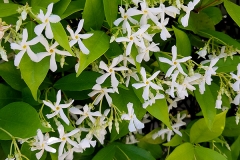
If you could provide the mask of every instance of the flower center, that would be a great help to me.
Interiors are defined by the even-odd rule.
[[[48,23],[49,21],[48,17],[45,21],[45,23]]]
[[[27,45],[23,45],[23,49],[26,49],[27,47]]]
[[[127,15],[124,15],[123,18],[126,19],[127,19]]]
[[[144,10],[143,13],[146,14],[149,12],[146,10]]]
[[[66,139],[66,137],[62,137],[62,141],[65,141]]]
[[[48,51],[52,54],[54,51],[55,50],[51,49]]]
[[[109,72],[113,72],[113,69],[109,69]]]
[[[57,105],[56,110],[60,110],[60,107],[58,106]]]
[[[149,81],[146,81],[147,86],[149,83]]]
[[[77,35],[76,34],[75,39],[79,39],[79,36]]]
[[[174,61],[174,65],[177,65],[177,63],[178,62]]]
[[[133,37],[131,35],[129,39],[132,41],[133,39]]]

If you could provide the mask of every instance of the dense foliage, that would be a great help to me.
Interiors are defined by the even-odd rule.
[[[174,160],[178,159],[191,160],[195,159],[228,160],[237,160],[240,152],[240,128],[239,124],[240,114],[239,106],[240,102],[240,44],[237,38],[240,24],[240,6],[228,0],[92,0],[28,0],[14,1],[2,0],[0,4],[0,117],[0,159],[16,160],[25,159],[31,160],[40,159],[66,160],[79,159],[110,160],[115,159],[122,160],[126,159],[141,160],[161,159]],[[225,23],[229,17],[233,20],[230,25]],[[234,26],[234,31],[229,32],[228,26]],[[227,15],[222,15],[225,10]]]

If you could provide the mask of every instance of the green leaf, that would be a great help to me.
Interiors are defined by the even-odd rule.
[[[136,160],[154,160],[154,158],[149,152],[145,150],[140,148],[133,145],[119,143],[115,142],[105,147],[98,152],[93,158],[93,160],[114,160],[112,159],[119,160],[129,159]]]
[[[215,103],[216,97],[214,97],[212,91],[208,85],[205,85],[205,90],[204,94],[202,94],[200,93],[198,87],[194,92],[194,93],[198,103],[199,103],[201,110],[202,108],[203,115],[209,129],[211,129],[213,125],[214,121],[214,120],[216,113]],[[207,98],[207,102],[206,100]]]
[[[203,9],[213,6],[220,4],[224,1],[222,0],[202,0],[197,4],[197,8],[195,10],[198,12],[202,10]]]
[[[218,72],[223,72],[227,73],[236,71],[237,69],[237,67],[240,61],[240,57],[238,56],[234,56],[231,58],[232,57],[228,57],[225,59],[223,58],[219,59],[215,66],[219,67],[218,68],[216,71],[216,72],[220,73]]]
[[[237,138],[231,146],[230,149],[231,147],[231,151],[232,159],[235,160],[239,158],[240,149],[239,145],[240,147],[240,136],[237,137]]]
[[[54,38],[59,44],[61,46],[65,49],[71,54],[74,55],[74,53],[72,51],[70,45],[69,47],[69,43],[67,35],[61,23],[59,22],[57,23],[51,23],[52,33],[53,31]]]
[[[132,91],[132,87],[129,86],[129,90],[124,90],[126,89],[119,88],[119,94],[115,93],[110,95],[114,104],[119,110],[123,112],[128,113],[127,109],[127,105],[129,102],[133,103],[134,112],[140,121],[145,114],[146,112],[146,110],[142,108],[142,105],[137,96],[135,95],[133,89]],[[128,127],[129,121],[127,121],[123,120],[123,123],[120,123],[119,126],[120,130],[119,135],[114,128],[112,131],[111,134],[111,142],[119,138],[120,138],[128,133],[129,133]],[[123,127],[125,128],[122,128]]]
[[[161,152],[163,152],[160,146],[160,145],[155,144],[151,144],[144,141],[141,141],[137,143],[138,146],[143,149],[151,153],[152,156],[156,159],[161,157],[163,153]]]
[[[113,23],[117,18],[118,9],[118,5],[117,0],[103,0],[104,10],[105,16],[108,23],[110,27],[111,29],[113,25]]]
[[[224,45],[233,46],[235,48],[240,49],[240,43],[229,36],[228,35],[221,32],[219,32],[211,30],[202,30],[198,31],[198,34],[201,36],[208,38],[214,38],[215,41],[214,42]]]
[[[43,1],[39,0],[31,0],[31,6],[34,7],[32,6],[37,6],[47,8],[47,6],[51,3],[56,3],[61,0],[41,0]]]
[[[70,75],[65,76],[57,81],[54,85],[55,88],[68,91],[80,91],[85,90],[92,89],[92,87],[96,84],[96,80],[101,74],[97,72],[89,71],[84,71],[79,75],[81,76],[76,77],[76,73],[68,74]]]
[[[217,7],[209,7],[201,11],[207,14],[212,20],[214,24],[215,25],[219,23],[222,19],[222,15],[221,10]]]
[[[188,135],[187,135],[185,130],[181,130],[180,132],[182,133],[182,136],[180,136],[177,134],[174,135],[169,142],[162,144],[165,146],[174,146],[172,147],[177,146],[178,146],[178,145],[183,143],[184,142],[189,142],[189,138]]]
[[[93,29],[95,30],[100,29],[104,19],[104,14],[103,1],[101,0],[87,0],[85,4],[85,5],[83,13],[84,25],[84,29],[88,31],[92,28]],[[110,1],[109,2],[110,4]]]
[[[54,3],[53,13],[57,15],[62,15],[66,10],[71,1],[72,0],[60,0],[60,1],[55,4]]]
[[[168,110],[168,106],[166,100],[167,99],[159,99],[153,104],[151,105],[153,106],[148,106],[146,109],[150,114],[161,121],[166,125],[167,125],[168,128],[172,128],[170,123]]]
[[[85,5],[86,0],[77,0],[75,1],[71,1],[69,5],[68,6],[68,7],[64,13],[60,16],[62,20],[63,19],[64,19],[69,16],[76,12],[80,11],[81,9],[82,11]]]
[[[182,29],[185,29],[193,31],[195,33],[196,33],[200,30],[215,30],[213,21],[209,17],[206,13],[202,12],[198,13],[191,12],[188,24],[188,26]]]
[[[23,89],[22,92],[22,101],[27,103],[33,106],[39,105],[40,103],[34,100],[33,96],[32,95],[31,90],[27,87]],[[38,98],[40,94],[40,93],[39,89],[38,92]]]
[[[120,55],[124,52],[117,42],[115,41],[111,43],[110,42],[110,47],[105,54],[106,57],[110,59],[114,58]]]
[[[176,28],[173,26],[174,33],[176,38],[176,43],[178,55],[179,54],[183,56],[190,56],[191,54],[191,44],[189,39],[186,33],[181,30]]]
[[[38,115],[38,114],[34,108],[28,104],[23,102],[14,102],[10,104],[9,104],[1,109],[0,110],[0,124],[1,128],[2,128],[11,134],[12,136],[17,137],[24,138],[28,138],[36,135],[37,131],[37,130],[41,125]],[[1,130],[0,131],[0,139],[3,140],[10,140],[11,138],[10,136]]]
[[[84,69],[90,64],[101,56],[108,50],[109,46],[109,38],[104,32],[100,31],[94,31],[92,36],[90,38],[83,40],[83,42],[87,48],[88,48],[90,52],[88,55],[82,54],[80,54],[80,63],[79,68],[77,74],[78,77]]]
[[[230,116],[232,117],[227,117],[226,120],[226,124],[224,130],[222,134],[224,136],[231,137],[235,137],[239,135],[240,135],[240,125],[238,124],[236,124],[236,117],[234,116]]]
[[[204,119],[203,118],[194,123],[192,127],[191,126],[190,135],[190,139],[191,143],[196,143],[205,142],[213,139],[216,138],[221,135],[223,130],[225,126],[225,118],[227,111],[227,110],[215,116],[214,123],[213,121],[213,126],[210,131]]]
[[[30,89],[35,100],[37,100],[37,92],[40,85],[43,81],[47,74],[48,73],[50,60],[49,57],[44,58],[43,60],[37,63],[34,62],[25,54],[22,59],[20,65],[20,69],[22,77],[27,85]]]
[[[224,156],[217,152],[211,149],[199,146],[196,146],[195,149],[195,159],[200,160],[207,160],[205,159],[214,160],[227,160]]]
[[[13,89],[21,91],[22,89],[26,87],[26,86],[25,82],[21,79],[21,74],[19,70],[14,66],[13,61],[8,61],[10,62],[5,62],[0,64],[0,75],[5,81],[5,82],[9,84]]]
[[[12,89],[11,87],[6,86],[2,84],[0,84],[0,108],[1,108],[8,104],[12,102],[19,101],[21,101],[21,96],[20,92],[17,91]]]
[[[10,16],[14,14],[18,13],[17,10],[17,9],[21,6],[13,3],[1,3],[0,8],[1,13],[0,11],[0,17],[5,17]]]
[[[239,18],[240,10],[240,6],[239,6],[228,0],[225,0],[224,3],[224,7],[225,7],[227,12],[236,23],[239,27],[240,25],[240,16]]]
[[[192,144],[187,142],[188,143],[185,143],[175,148],[172,153],[168,156],[166,160],[178,160],[176,159],[182,160],[180,159],[185,160],[193,160],[194,158],[194,148]]]

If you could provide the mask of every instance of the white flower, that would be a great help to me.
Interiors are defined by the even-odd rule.
[[[89,51],[83,43],[81,39],[86,39],[92,36],[94,34],[90,33],[92,34],[79,34],[82,29],[84,21],[84,19],[81,19],[79,22],[77,30],[76,30],[74,34],[73,30],[69,27],[71,26],[67,26],[67,30],[68,30],[71,36],[72,40],[71,39],[70,44],[71,48],[74,44],[78,43],[80,50],[85,54],[89,54]]]
[[[146,109],[148,105],[149,106],[153,106],[151,105],[154,104],[157,99],[163,99],[164,97],[164,95],[159,93],[155,94],[157,95],[155,97],[151,92],[150,95],[151,99],[147,100],[143,103],[142,107]]]
[[[176,82],[177,78],[177,75],[178,77],[179,71],[177,70],[175,70],[173,74],[171,76],[172,81],[165,81],[164,83],[168,85],[169,87],[170,85],[170,88],[166,90],[167,95],[168,94],[173,98],[175,98],[174,91],[175,93],[175,88],[176,88],[180,85]]]
[[[93,112],[91,112],[91,108],[86,104],[83,108],[83,111],[82,111],[79,109],[75,107],[71,107],[69,110],[71,113],[76,114],[82,115],[76,122],[77,126],[78,125],[82,123],[84,119],[88,117],[91,121],[93,123],[94,123],[96,119],[92,117],[95,116],[101,116],[101,113],[99,111]]]
[[[158,22],[157,25],[161,30],[160,36],[162,40],[165,40],[163,41],[168,40],[166,39],[171,37],[171,35],[168,31],[165,26],[168,24],[169,18],[165,18],[167,19],[161,19],[161,22]]]
[[[63,108],[67,108],[72,105],[72,103],[75,101],[73,100],[70,102],[66,104],[60,104],[61,100],[61,90],[59,90],[56,97],[56,103],[53,104],[52,102],[43,100],[43,102],[44,104],[52,109],[52,111],[55,111],[51,114],[48,114],[46,115],[48,119],[52,118],[57,115],[60,115],[61,119],[67,124],[69,125],[70,121],[69,123],[69,120],[63,111]]]
[[[168,113],[173,107],[176,108],[177,108],[177,102],[181,100],[180,98],[176,98],[173,100],[169,98],[166,100],[169,102],[168,109]]]
[[[110,89],[104,88],[102,88],[101,85],[97,84],[95,84],[92,89],[94,90],[87,95],[91,97],[92,97],[97,94],[100,93],[96,98],[94,101],[94,105],[97,105],[103,98],[103,96],[105,96],[107,101],[110,107],[112,103],[112,98],[110,97],[108,93],[114,93],[114,90],[109,88]]]
[[[124,35],[126,32],[127,25],[128,26],[130,26],[129,22],[128,21],[128,20],[132,23],[136,25],[137,23],[138,25],[138,21],[137,21],[130,16],[133,16],[140,13],[142,12],[140,11],[137,13],[132,11],[134,10],[131,8],[126,11],[128,12],[125,12],[125,11],[120,5],[119,10],[121,14],[121,18],[118,18],[118,19],[114,21],[114,25],[118,26],[123,20],[122,28]]]
[[[173,125],[172,126],[172,130],[168,128],[164,129],[162,129],[156,133],[154,134],[153,134],[152,138],[155,139],[160,136],[163,138],[161,139],[164,139],[164,135],[167,134],[167,141],[170,141],[171,140],[171,136],[174,135],[174,132],[180,136],[182,136],[182,134],[179,130],[180,127],[186,124],[185,122],[179,122],[181,123],[176,123]]]
[[[232,85],[233,90],[235,91],[239,91],[240,89],[240,62],[237,67],[237,74],[236,75],[231,72],[230,74],[233,76],[231,77],[237,81],[233,84]]]
[[[195,90],[195,87],[192,85],[196,83],[194,83],[197,79],[201,78],[201,75],[200,74],[196,74],[190,77],[185,77],[183,83],[179,85],[178,85],[177,89],[177,93],[179,98],[184,99],[184,98],[189,96],[188,95],[187,89],[189,89],[191,91]]]
[[[197,58],[201,57],[205,59],[205,57],[207,54],[207,45],[205,46],[199,51],[196,53],[200,56]]]
[[[185,57],[181,59],[177,59],[177,47],[174,45],[172,48],[172,61],[169,60],[169,59],[161,57],[159,59],[160,61],[171,65],[171,66],[168,70],[166,74],[166,77],[169,77],[172,73],[175,68],[176,68],[180,71],[179,72],[186,76],[187,75],[183,70],[180,64],[180,63],[185,62],[190,59],[191,59],[191,56]]]
[[[37,141],[33,143],[33,146],[31,147],[31,151],[38,150],[42,150],[37,153],[36,154],[37,159],[40,159],[42,156],[44,152],[45,149],[48,152],[55,153],[56,151],[57,150],[53,148],[49,146],[49,145],[60,142],[60,141],[56,140],[58,139],[54,137],[49,138],[49,134],[47,133],[46,132],[45,137],[40,129],[37,130],[37,135],[36,139]]]
[[[190,14],[190,13],[199,2],[201,0],[194,0],[192,1],[194,2],[190,1],[187,6],[182,5],[181,7],[186,13],[186,15],[181,18],[181,22],[184,27],[187,27],[188,26],[188,22]]]
[[[31,50],[30,46],[33,45],[37,44],[39,41],[39,37],[36,37],[29,41],[27,41],[28,37],[28,33],[27,29],[23,29],[22,37],[22,41],[18,44],[19,43],[11,43],[11,49],[20,50],[20,52],[15,56],[14,63],[15,66],[19,66],[21,60],[25,52],[27,52],[27,53],[32,61],[36,62],[38,59],[36,54]]]
[[[174,18],[176,17],[176,14],[180,14],[180,13],[179,9],[173,6],[164,7],[166,6],[162,3],[160,3],[159,9],[160,7],[160,12],[158,18],[164,19],[165,15],[166,14]]]
[[[240,103],[240,90],[238,91],[236,96],[232,102],[233,103],[236,105],[239,105]]]
[[[142,48],[144,48],[145,47],[144,42],[139,39],[138,36],[143,34],[150,26],[151,25],[143,25],[137,32],[133,33],[132,34],[131,27],[129,26],[127,26],[127,30],[128,32],[127,37],[120,37],[116,38],[116,40],[114,41],[119,42],[128,42],[128,44],[126,48],[126,53],[127,57],[129,54],[130,56],[131,50],[133,43],[138,46]]]
[[[149,61],[150,60],[149,51],[155,52],[159,52],[160,50],[158,46],[156,46],[160,44],[157,43],[156,45],[153,41],[150,45],[149,43],[149,46],[144,48],[140,48],[140,52],[136,57],[136,61],[140,63],[141,63],[144,58],[145,61]]]
[[[134,144],[139,142],[131,132],[130,134],[126,136],[126,142],[124,143],[129,144]]]
[[[128,114],[123,114],[121,117],[121,119],[125,120],[129,120],[130,122],[128,128],[130,132],[133,132],[138,130],[139,129],[145,128],[144,127],[144,123],[143,123],[137,119],[136,115],[134,113],[133,103],[130,103],[130,101],[127,105],[128,110]]]
[[[45,35],[48,39],[52,39],[53,37],[53,33],[51,28],[50,23],[56,23],[60,21],[61,20],[59,16],[57,15],[51,15],[53,6],[53,3],[52,3],[48,5],[46,14],[44,15],[43,11],[40,8],[40,14],[39,12],[38,17],[42,23],[42,24],[37,25],[34,29],[34,31],[36,34],[36,35],[40,36],[42,32],[45,29],[43,28],[47,28],[45,30]]]
[[[129,84],[129,82],[131,77],[135,79],[137,81],[139,81],[139,78],[137,74],[137,71],[132,69],[133,70],[129,69],[127,73],[125,73],[125,77],[123,77],[127,79],[126,80],[125,82],[127,88]]]
[[[142,67],[140,72],[142,77],[143,83],[138,83],[132,84],[133,87],[137,89],[144,87],[144,90],[142,96],[144,100],[148,100],[149,98],[149,93],[150,87],[156,90],[160,90],[164,89],[162,87],[155,84],[156,83],[151,82],[153,79],[157,77],[157,75],[161,72],[159,71],[155,72],[151,77],[147,78],[146,77],[146,72],[144,67]]]
[[[220,59],[217,58],[215,58],[210,61],[210,65],[208,66],[202,66],[201,69],[202,67],[205,71],[205,73],[204,77],[206,81],[207,84],[210,85],[211,85],[211,84],[212,79],[211,76],[216,74],[216,69],[217,71],[218,67],[213,67],[218,61]]]
[[[80,131],[80,129],[79,128],[75,128],[75,129],[68,133],[65,133],[63,125],[61,125],[59,126],[58,127],[59,136],[58,140],[62,143],[59,145],[58,154],[59,158],[63,153],[64,147],[67,142],[73,146],[77,148],[79,147],[77,142],[74,141],[69,137],[72,136]]]
[[[4,48],[0,46],[0,54],[1,58],[5,61],[8,61],[8,58],[6,52]]]
[[[50,61],[50,69],[53,73],[54,72],[57,70],[56,58],[55,60],[56,53],[57,54],[65,56],[72,56],[69,52],[65,51],[58,50],[56,47],[59,45],[57,41],[56,41],[50,46],[47,40],[42,36],[41,35],[41,39],[40,42],[42,43],[46,50],[46,52],[41,52],[37,54],[38,59],[38,63],[40,61],[47,56],[51,56]]]
[[[100,68],[106,71],[107,73],[104,74],[96,79],[96,83],[101,84],[105,81],[107,77],[111,76],[111,84],[113,88],[116,88],[118,86],[119,82],[116,77],[115,75],[115,71],[119,71],[128,70],[128,68],[123,66],[119,67],[115,67],[119,62],[120,64],[121,58],[119,57],[117,57],[112,60],[112,64],[108,67],[105,63],[106,62],[101,61],[99,67]]]

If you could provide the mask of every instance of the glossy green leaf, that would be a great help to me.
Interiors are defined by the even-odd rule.
[[[37,92],[40,85],[43,81],[45,78],[48,72],[49,68],[49,64],[50,62],[49,57],[44,58],[43,60],[37,63],[33,62],[28,56],[28,55],[25,54],[22,59],[20,65],[20,69],[22,77],[27,85],[30,89],[35,100],[37,100]]]
[[[180,132],[182,133],[182,136],[180,136],[177,134],[174,135],[169,142],[162,144],[165,146],[174,146],[172,147],[177,146],[180,144],[181,144],[185,142],[189,142],[189,136],[187,135],[185,130],[181,130]]]
[[[71,1],[66,10],[60,17],[63,19],[71,15],[76,12],[80,11],[81,9],[82,11],[85,5],[86,0],[77,0],[75,1]]]
[[[10,62],[1,63],[0,66],[0,75],[5,81],[7,83],[14,89],[19,91],[26,87],[26,86],[25,82],[21,79],[21,74],[19,70],[14,66],[13,61],[8,61]]]
[[[226,158],[221,154],[216,151],[215,151],[211,149],[199,146],[196,146],[195,149],[195,158],[198,160],[207,160],[205,159],[214,160],[227,160],[227,158]]]
[[[57,81],[54,85],[55,88],[68,91],[80,91],[85,90],[92,89],[92,88],[96,83],[96,79],[101,76],[101,74],[97,72],[89,71],[84,71],[79,75],[81,76],[76,77],[76,73],[68,74],[70,75],[65,76]]]
[[[0,108],[1,108],[8,104],[12,102],[19,101],[21,101],[21,97],[20,92],[17,91],[8,86],[6,86],[2,84],[0,84]]]
[[[198,34],[201,36],[208,38],[214,38],[214,42],[216,42],[223,45],[233,46],[235,48],[240,49],[240,43],[229,36],[228,35],[221,32],[210,30],[201,30],[197,32],[199,33]]]
[[[225,120],[226,112],[228,111],[225,111],[221,113],[217,115],[216,114],[211,131],[208,127],[204,119],[203,118],[194,123],[192,127],[191,126],[190,135],[190,139],[191,143],[196,143],[205,142],[213,139],[216,138],[221,135],[225,126]]]
[[[191,44],[189,39],[186,33],[183,31],[173,26],[174,33],[176,38],[176,42],[177,50],[178,54],[184,56],[190,56],[191,54]]]
[[[223,72],[227,73],[236,71],[237,69],[237,67],[240,61],[240,57],[238,56],[234,56],[231,58],[232,57],[227,57],[225,60],[224,58],[218,59],[220,60],[216,63],[215,67],[216,66],[219,68],[215,71],[219,73],[219,72]]]
[[[156,159],[161,157],[163,153],[162,149],[161,149],[160,145],[155,144],[151,144],[144,141],[141,141],[137,143],[138,147],[139,147],[147,151]]]
[[[166,100],[167,99],[159,99],[153,104],[151,105],[153,106],[148,106],[146,109],[150,114],[161,121],[166,125],[167,125],[168,128],[172,128],[170,124],[169,116],[168,111],[168,106]]]
[[[107,146],[102,149],[94,156],[93,160],[114,160],[112,159],[119,160],[129,159],[134,160],[154,160],[154,157],[147,151],[133,145],[119,143],[115,142]]]
[[[51,23],[52,33],[53,31],[54,38],[59,44],[61,46],[65,49],[71,54],[74,55],[74,54],[71,49],[69,45],[69,43],[67,35],[61,23],[59,22],[57,23]]]
[[[231,147],[231,151],[232,159],[234,160],[239,158],[240,149],[239,145],[240,147],[240,137],[239,135],[231,146],[230,149]]]
[[[0,8],[1,13],[0,11],[0,17],[5,17],[10,16],[14,14],[18,13],[17,10],[20,6],[20,5],[12,3],[1,3]]]
[[[236,23],[240,28],[240,16],[239,18],[240,10],[240,6],[228,0],[225,0],[224,3],[224,7],[225,7],[227,12]]]
[[[196,90],[194,92],[196,98],[198,103],[199,103],[201,110],[202,108],[203,115],[209,129],[211,129],[213,125],[215,116],[216,114],[215,101],[216,103],[216,97],[214,97],[212,91],[206,83],[205,87],[205,91],[202,95],[199,91],[199,88],[196,88]],[[207,102],[206,100],[207,98]]]
[[[230,116],[232,117],[227,117],[226,120],[226,124],[224,130],[222,134],[224,136],[231,137],[235,137],[239,135],[240,135],[240,125],[238,124],[236,124],[236,117],[234,116]]]
[[[2,128],[11,134],[12,136],[17,137],[24,138],[28,138],[36,135],[37,131],[37,130],[41,125],[38,115],[38,114],[34,108],[28,104],[23,102],[14,102],[10,104],[9,104],[1,109],[0,110],[0,124],[1,128]],[[1,130],[0,131],[0,139],[3,140],[10,140],[11,138],[10,136]]]
[[[217,7],[209,7],[201,11],[207,14],[211,19],[213,21],[214,25],[218,24],[222,19],[222,15],[221,10]]]
[[[110,59],[114,58],[120,55],[124,52],[117,42],[113,41],[115,42],[110,43],[110,47],[109,48],[105,54],[106,57]]]
[[[209,7],[217,5],[222,3],[224,1],[222,0],[201,0],[197,5],[196,10],[195,8],[196,12],[198,12],[206,8],[210,8]]]
[[[47,8],[47,6],[51,3],[56,3],[61,0],[41,0],[43,1],[39,0],[31,0],[31,6],[38,6],[42,7]]]
[[[66,10],[71,1],[72,0],[60,0],[60,1],[55,4],[54,3],[53,14],[59,15],[59,16],[63,14]]]
[[[197,13],[191,12],[188,24],[188,26],[183,29],[185,29],[193,31],[195,33],[196,33],[201,30],[215,30],[214,24],[212,20],[207,14],[203,12]]]
[[[111,29],[113,25],[113,23],[117,18],[118,9],[118,5],[117,0],[103,0],[104,10],[105,16],[108,23],[110,27]]]
[[[194,158],[194,148],[192,144],[187,142],[188,143],[185,143],[175,148],[172,153],[168,156],[166,160],[179,160],[177,159],[181,160],[179,159],[186,160],[193,160]]]
[[[88,48],[90,52],[88,55],[84,54],[80,54],[80,63],[79,68],[77,74],[78,77],[84,69],[90,64],[97,59],[107,51],[109,47],[109,38],[104,32],[100,31],[94,31],[92,36],[90,38],[83,40],[83,42],[87,48]]]
[[[84,24],[84,30],[85,28],[88,32],[91,28],[95,30],[97,29],[100,29],[104,19],[104,14],[103,1],[101,0],[86,0],[86,1],[83,14]]]

